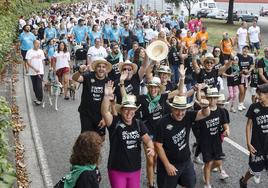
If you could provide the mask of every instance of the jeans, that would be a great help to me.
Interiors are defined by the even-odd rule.
[[[177,84],[179,80],[179,76],[178,67],[180,66],[176,65],[171,65],[171,69],[173,74],[171,78],[171,81],[176,84]]]
[[[38,101],[42,101],[43,99],[43,89],[42,85],[43,75],[32,75],[31,78],[33,88],[35,96]]]

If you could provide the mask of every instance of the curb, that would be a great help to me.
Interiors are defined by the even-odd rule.
[[[37,124],[35,113],[31,102],[31,96],[28,78],[28,76],[23,75],[24,88],[24,92],[26,97],[26,104],[28,113],[29,122],[34,143],[38,161],[40,168],[41,173],[44,183],[45,187],[49,188],[53,187],[52,179],[49,168],[48,169],[48,164],[45,153],[40,136],[39,130]]]

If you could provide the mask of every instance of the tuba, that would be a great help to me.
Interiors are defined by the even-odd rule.
[[[153,61],[157,61],[159,62],[163,60],[168,56],[168,52],[169,50],[168,46],[165,42],[160,40],[157,40],[153,42],[146,48],[146,53],[150,59],[155,60]]]

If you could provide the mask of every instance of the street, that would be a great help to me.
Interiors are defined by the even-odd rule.
[[[44,108],[41,106],[35,106],[33,102],[32,102],[43,147],[46,157],[53,184],[54,184],[69,171],[70,166],[69,159],[72,151],[71,150],[75,140],[80,132],[80,125],[79,114],[77,110],[80,102],[81,91],[82,87],[76,92],[76,99],[67,101],[60,97],[58,103],[59,107],[59,111],[55,111],[54,108],[48,105]],[[223,167],[230,176],[230,178],[225,181],[220,181],[218,172],[212,174],[212,183],[215,188],[234,188],[239,187],[239,180],[248,168],[248,157],[246,154],[227,142],[224,142],[224,151],[226,155],[226,159],[223,163]],[[245,111],[242,112],[230,113],[231,122],[230,127],[230,133],[231,131],[230,139],[246,149],[245,128],[246,122]],[[102,175],[102,181],[100,187],[102,188],[106,188],[110,187],[107,175],[107,168],[106,168],[109,149],[108,136],[104,143],[100,168]],[[268,21],[267,17],[263,18],[261,16],[259,23],[262,33],[263,43],[268,45],[267,33],[268,35]],[[255,184],[251,178],[248,187],[253,188],[266,188],[268,184],[267,171],[262,174],[261,182],[259,185]],[[197,183],[196,187],[199,188],[204,187],[203,180],[203,174],[201,171],[201,166],[195,164],[195,167],[197,175]],[[142,174],[142,187],[146,187],[145,163],[143,155]],[[245,105],[249,107],[251,100],[249,89],[248,90]],[[32,97],[33,96],[31,83],[28,78]],[[190,136],[191,144],[193,141],[193,135]],[[227,94],[226,87],[224,93]],[[49,100],[46,97],[45,100]]]

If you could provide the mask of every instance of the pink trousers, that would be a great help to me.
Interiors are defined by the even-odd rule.
[[[231,105],[232,106],[233,106],[237,97],[238,93],[239,89],[238,91],[238,86],[228,86],[228,90],[229,94],[228,101],[230,101]]]
[[[141,170],[136,171],[132,172],[125,172],[114,170],[109,170],[108,172],[110,183],[112,188],[140,188],[140,182]]]

